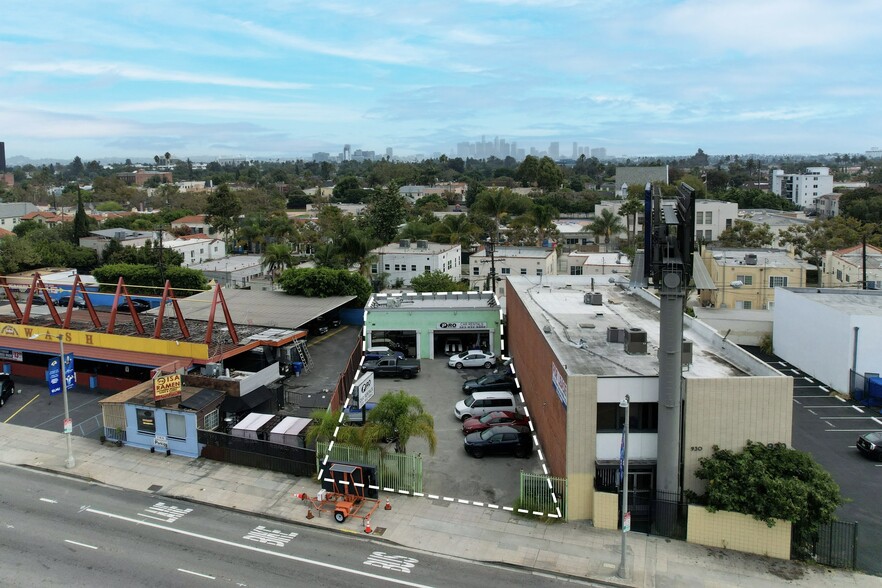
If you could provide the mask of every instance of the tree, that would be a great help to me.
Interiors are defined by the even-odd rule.
[[[518,167],[515,174],[516,179],[520,181],[523,187],[528,187],[533,185],[538,181],[539,175],[539,160],[534,156],[528,154]]]
[[[748,441],[744,449],[737,453],[714,446],[712,457],[700,458],[700,468],[695,472],[696,477],[707,482],[706,494],[702,497],[711,511],[722,510],[750,515],[772,527],[775,519],[782,519],[793,523],[794,548],[803,554],[808,554],[817,537],[819,525],[834,520],[834,512],[842,502],[840,489],[831,476],[807,453],[787,448],[784,443],[765,444]]]
[[[789,245],[793,248],[796,255],[801,256],[805,255],[809,262],[820,268],[826,251],[840,249],[858,244],[863,236],[867,231],[867,227],[857,219],[839,216],[824,220],[816,219],[807,225],[792,225],[779,233],[779,242]],[[822,285],[823,272],[818,271],[818,286]]]
[[[766,247],[771,245],[775,239],[770,227],[767,223],[758,224],[743,220],[736,219],[731,227],[724,230],[719,236],[719,243],[724,246],[729,247],[752,248]]]
[[[368,448],[374,445],[374,440],[367,437],[365,427],[358,427],[349,425],[348,417],[344,417],[341,424],[340,418],[341,410],[331,411],[318,409],[312,412],[310,416],[313,421],[307,430],[305,442],[309,446],[314,445],[316,441],[329,441],[333,439],[340,443]]]
[[[206,209],[206,221],[223,235],[228,249],[230,248],[230,239],[239,225],[239,217],[242,211],[242,204],[238,197],[232,193],[227,184],[223,184],[208,197]]]
[[[86,213],[79,188],[77,189],[77,209],[74,217],[73,226],[73,236],[76,243],[79,243],[80,238],[89,236],[90,230],[90,220]]]
[[[421,275],[411,278],[411,287],[417,292],[441,292],[464,291],[468,290],[468,284],[455,280],[445,273],[439,270],[429,273],[425,273]]]
[[[643,201],[639,197],[635,197],[630,194],[631,187],[629,185],[629,196],[622,204],[617,213],[626,219],[627,230],[628,234],[628,243],[632,244],[636,234],[636,224],[637,215],[644,211],[645,206]]]
[[[625,228],[620,218],[609,209],[602,209],[600,214],[595,219],[590,226],[591,232],[598,238],[603,238],[605,243],[609,243],[612,236],[621,232]]]
[[[395,439],[395,449],[397,453],[407,453],[406,445],[412,437],[422,438],[426,440],[429,446],[430,453],[434,454],[437,444],[437,439],[434,429],[434,421],[432,415],[426,412],[420,399],[401,390],[401,391],[384,394],[379,400],[376,405],[368,414],[368,421],[367,425],[375,430],[375,438]]]
[[[361,217],[369,235],[385,244],[393,241],[399,232],[399,227],[407,217],[408,204],[405,198],[400,195],[397,184],[392,182],[384,189],[376,191],[371,198]]]
[[[167,151],[164,155],[164,157],[166,165],[169,165],[171,161],[171,156],[170,152]]]
[[[539,163],[536,181],[538,186],[544,190],[552,190],[560,188],[564,178],[563,173],[560,168],[551,158],[546,156],[542,158]]]
[[[102,285],[103,291],[112,291],[121,276],[124,280],[132,294],[155,294],[164,286],[163,273],[157,265],[127,264],[109,264],[94,269],[93,275]],[[164,277],[170,281],[172,286],[177,292],[192,291],[201,291],[207,289],[207,281],[201,271],[179,267],[166,267]]]
[[[529,198],[523,198],[516,196],[509,188],[499,190],[486,190],[479,195],[474,205],[470,210],[470,214],[477,213],[484,213],[494,220],[493,234],[494,240],[498,241],[500,226],[508,215],[514,215],[523,214],[533,205]]]
[[[343,269],[315,268],[289,268],[281,274],[278,283],[287,294],[322,298],[333,296],[355,296],[355,300],[351,304],[355,307],[363,307],[366,303],[372,292],[371,286],[367,279],[356,273]]]
[[[458,214],[456,215],[447,215],[439,222],[432,225],[432,239],[440,243],[460,244],[464,250],[469,250],[472,244],[477,240],[480,235],[481,230],[466,214]]]
[[[294,264],[294,258],[290,246],[284,243],[275,243],[267,246],[262,258],[262,268],[270,274],[272,280],[274,280],[279,271],[286,269]]]

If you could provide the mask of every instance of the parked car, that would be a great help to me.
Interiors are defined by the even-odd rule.
[[[496,356],[486,353],[480,350],[470,350],[453,355],[448,362],[448,367],[453,367],[457,369],[461,369],[465,367],[476,367],[490,369],[496,362]]]
[[[325,334],[329,331],[329,327],[326,321],[322,317],[318,317],[307,323],[303,328],[307,330],[310,336],[314,336],[313,337]]]
[[[864,455],[873,458],[877,460],[882,459],[882,432],[871,432],[860,436],[857,441],[856,446],[859,451]]]
[[[466,380],[463,384],[462,389],[465,394],[470,394],[474,392],[497,391],[515,391],[516,385],[514,377],[509,371],[498,373],[490,373],[475,379]]]
[[[140,313],[148,310],[152,307],[148,301],[142,299],[132,298],[131,303],[132,307],[136,313]],[[123,300],[118,304],[117,309],[120,311],[129,311],[129,304],[128,300]]]
[[[83,309],[87,308],[85,300],[82,295],[76,295],[73,300],[73,307],[76,308]],[[57,299],[56,305],[60,307],[69,307],[71,299],[70,296],[63,296]]]
[[[421,364],[419,359],[401,359],[391,355],[372,361],[364,361],[361,366],[362,373],[373,372],[376,377],[388,376],[393,377],[401,377],[404,379],[409,379],[419,373],[421,369]]]
[[[497,426],[467,435],[464,439],[464,447],[466,452],[473,457],[480,458],[486,455],[513,455],[519,458],[530,456],[533,448],[532,435],[528,427],[518,426]]]
[[[347,409],[344,412],[350,423],[354,425],[360,425],[364,424],[362,416],[362,409],[358,408],[357,403],[351,403]],[[365,405],[366,412],[368,413],[376,406],[376,402],[367,402]]]
[[[515,399],[511,392],[498,391],[494,392],[476,392],[470,395],[465,399],[458,402],[454,408],[454,415],[458,420],[463,421],[473,417],[480,417],[488,413],[498,411],[506,411],[515,412],[517,411]]]
[[[399,359],[405,359],[405,354],[399,351],[394,351],[384,346],[380,346],[378,347],[370,347],[364,354],[365,361],[374,361],[389,356],[395,357]]]
[[[516,412],[506,411],[495,411],[478,418],[472,418],[463,422],[462,430],[464,434],[468,434],[481,431],[496,426],[504,425],[511,426],[528,426],[529,418],[526,416]]]
[[[10,376],[6,374],[0,374],[0,408],[4,405],[8,399],[14,392],[14,382]]]

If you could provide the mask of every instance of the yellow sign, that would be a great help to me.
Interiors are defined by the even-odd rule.
[[[157,401],[181,395],[182,385],[180,374],[172,374],[154,379],[154,401]]]
[[[62,336],[65,344],[83,345],[98,348],[112,349],[155,354],[194,359],[208,359],[208,345],[202,343],[162,340],[150,338],[61,329],[57,328],[27,325],[0,323],[0,336],[24,339],[35,339],[58,343],[58,337]],[[12,347],[7,342],[6,347]]]

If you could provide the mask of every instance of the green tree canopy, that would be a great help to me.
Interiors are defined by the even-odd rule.
[[[591,232],[598,238],[602,237],[607,245],[610,241],[611,237],[621,232],[624,228],[622,221],[618,216],[609,209],[605,207],[595,219],[590,226]]]
[[[92,273],[99,282],[103,291],[113,291],[120,276],[124,279],[130,293],[134,294],[155,295],[159,294],[164,284],[159,266],[153,265],[123,264],[110,264],[96,268]],[[179,293],[187,291],[198,291],[207,289],[207,281],[201,271],[179,267],[167,267],[165,271],[165,276],[170,282],[172,287]]]
[[[411,278],[411,287],[417,292],[441,292],[464,291],[468,290],[468,284],[460,281],[455,280],[445,273],[439,270],[429,273],[425,273],[421,275]]]
[[[242,212],[242,205],[237,195],[232,192],[227,184],[223,184],[209,195],[206,208],[206,221],[222,235],[223,235],[229,249],[229,242],[239,225],[239,217]]]
[[[351,295],[356,297],[351,306],[356,307],[363,307],[366,303],[372,292],[370,283],[362,276],[344,269],[314,268],[289,268],[282,273],[278,282],[286,294],[323,298],[331,296],[346,296]]]
[[[430,453],[434,454],[437,444],[437,439],[434,428],[434,421],[432,415],[426,412],[420,399],[401,390],[397,392],[387,393],[380,398],[376,405],[368,414],[367,426],[376,429],[375,438],[395,439],[396,453],[406,453],[406,446],[409,440],[414,437],[425,439],[429,445]]]
[[[724,230],[719,236],[719,243],[724,246],[729,247],[754,248],[765,247],[770,246],[774,240],[774,236],[769,225],[766,223],[759,224],[750,222],[745,220],[736,219],[731,227]]]
[[[399,226],[406,220],[409,206],[406,200],[399,192],[398,186],[393,182],[384,189],[376,191],[369,201],[360,218],[363,222],[369,235],[384,244],[394,241],[399,231]]]
[[[706,494],[702,497],[711,511],[721,510],[747,514],[772,526],[775,518],[790,521],[794,526],[795,548],[803,550],[809,549],[817,535],[819,525],[833,520],[835,511],[842,502],[839,488],[831,476],[807,453],[788,448],[783,444],[765,444],[748,441],[744,449],[738,453],[715,446],[711,457],[701,458],[696,477],[707,482]]]

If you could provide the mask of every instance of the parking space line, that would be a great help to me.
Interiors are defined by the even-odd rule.
[[[829,389],[824,386],[819,386],[820,389],[826,391],[824,392],[829,392]]]
[[[797,400],[795,399],[797,398],[793,398],[793,402],[794,402],[801,405],[802,403]]]
[[[831,427],[835,427],[835,425],[834,425],[828,421],[825,420],[824,422],[829,426]]]
[[[865,432],[877,432],[881,429],[876,428],[870,429],[839,429],[836,428],[832,429],[828,429],[824,431],[831,432],[847,432],[851,433],[858,432],[860,433]]]
[[[863,410],[858,407],[854,405],[851,405],[851,409],[852,408],[858,412],[863,414],[864,412]]]
[[[849,405],[844,406],[838,405],[834,405],[805,405],[804,408],[809,409],[835,409],[848,408]]]
[[[871,421],[872,420],[877,423],[881,425],[882,425],[882,421],[875,417],[871,417]]]
[[[39,398],[40,396],[39,394],[33,398],[7,418],[7,419],[2,422],[8,423],[17,415],[22,411],[29,405]]]
[[[829,394],[825,395],[799,395],[798,397],[802,399],[811,398],[830,398]]]
[[[812,413],[812,414],[817,416],[817,412],[816,414],[813,410],[809,409],[808,408],[808,412]]]
[[[847,401],[844,398],[837,396],[836,397],[840,402],[844,403]]]

